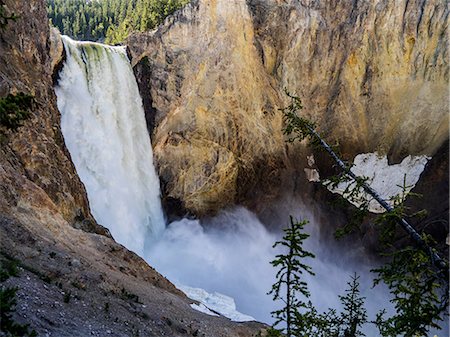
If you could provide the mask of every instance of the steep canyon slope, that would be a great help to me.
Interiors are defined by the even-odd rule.
[[[206,215],[236,203],[249,204],[275,199],[292,184],[291,169],[302,176],[306,153],[301,146],[286,145],[280,108],[287,103],[284,88],[300,96],[304,103],[304,111],[331,140],[339,140],[344,154],[349,158],[361,152],[385,152],[394,163],[408,154],[434,155],[437,161],[427,168],[429,180],[420,184],[421,192],[437,191],[427,200],[448,210],[448,72],[447,27],[449,10],[442,1],[410,0],[386,1],[240,0],[195,0],[154,31],[132,35],[127,42],[143,98],[166,203],[172,213]],[[61,135],[60,120],[53,90],[49,32],[43,0],[20,1],[6,0],[6,9],[20,16],[0,34],[0,96],[21,92],[32,94],[36,99],[31,119],[0,144],[0,227],[1,261],[18,258],[22,275],[6,281],[19,287],[17,320],[31,324],[39,333],[52,332],[59,336],[100,335],[108,330],[126,336],[138,331],[149,336],[193,334],[211,336],[250,336],[261,328],[256,324],[234,324],[225,319],[206,316],[191,309],[187,298],[141,259],[113,241],[106,230],[97,224],[90,213],[85,190],[76,173]],[[306,189],[307,181],[302,178],[295,188]]]
[[[359,153],[376,151],[388,155],[391,162],[398,162],[407,155],[424,154],[432,156],[448,137],[448,102],[447,89],[449,77],[447,42],[448,8],[442,1],[410,0],[392,1],[195,0],[153,32],[132,35],[127,41],[144,101],[167,205],[175,212],[182,207],[197,215],[207,214],[234,203],[252,204],[251,199],[261,201],[279,194],[287,187],[282,170],[304,165],[304,154],[298,146],[287,146],[282,133],[283,123],[280,108],[288,103],[284,88],[298,95],[304,103],[304,115],[318,123],[319,128],[330,141],[339,141],[343,153],[349,160]]]
[[[251,336],[260,330],[261,325],[256,323],[234,323],[225,318],[208,316],[192,309],[189,299],[139,257],[114,241],[107,230],[97,224],[90,213],[85,190],[75,170],[61,134],[60,115],[57,109],[52,80],[52,61],[50,57],[50,34],[44,0],[21,1],[7,0],[4,7],[7,14],[15,13],[18,17],[16,21],[11,21],[0,33],[0,97],[21,92],[33,95],[36,100],[29,119],[15,132],[10,132],[0,141],[0,262],[2,270],[1,287],[18,287],[16,312],[12,318],[21,324],[26,323],[41,336],[129,336],[133,335],[158,336],[200,335],[205,336]],[[3,273],[6,266],[16,266],[18,273],[4,282]]]

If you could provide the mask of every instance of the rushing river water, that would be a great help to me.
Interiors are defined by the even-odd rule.
[[[91,42],[79,42],[63,37],[67,57],[55,90],[61,117],[62,132],[76,169],[86,188],[92,213],[98,223],[108,228],[117,241],[144,258],[160,272],[174,282],[191,297],[201,301],[210,308],[238,321],[255,319],[269,323],[273,322],[270,312],[280,307],[281,303],[275,303],[267,293],[274,282],[276,270],[269,264],[280,251],[272,248],[272,244],[281,237],[281,225],[278,231],[271,232],[250,212],[242,208],[223,211],[216,217],[203,222],[185,219],[166,225],[161,204],[159,179],[154,166],[150,139],[146,126],[142,102],[134,75],[124,47],[113,47]],[[370,265],[356,247],[346,250],[329,242],[323,242],[318,232],[320,225],[308,211],[299,206],[289,210],[290,214],[311,220],[308,231],[312,234],[305,247],[316,254],[316,258],[304,262],[311,265],[317,276],[307,278],[315,305],[323,311],[329,307],[340,308],[338,294],[343,294],[350,275],[357,270],[361,275],[361,289],[366,299],[370,318],[378,309],[389,307],[387,290],[382,287],[371,289]],[[372,336],[377,334],[372,328],[366,327],[365,332]],[[195,307],[203,311],[209,311],[205,308]]]

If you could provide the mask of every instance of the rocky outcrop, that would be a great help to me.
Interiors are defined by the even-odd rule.
[[[18,287],[16,312],[11,317],[20,324],[29,324],[40,335],[71,336],[180,336],[184,335],[219,336],[253,336],[264,327],[258,323],[235,323],[223,317],[208,316],[191,308],[189,299],[139,257],[114,241],[107,230],[97,224],[91,216],[85,190],[77,175],[61,135],[60,119],[52,84],[52,64],[50,56],[49,30],[44,0],[23,1],[7,0],[5,4],[6,13],[16,13],[20,17],[0,32],[0,96],[22,92],[33,95],[36,99],[30,118],[15,132],[11,132],[0,139],[0,265],[2,269],[1,287]],[[4,282],[4,266],[17,266],[15,274]],[[55,45],[54,54],[61,55]]]
[[[232,2],[210,1],[191,5],[169,21],[155,33],[132,36],[128,42],[138,74],[147,72],[147,83],[140,83],[144,97],[151,97],[156,127],[153,133],[154,152],[165,194],[168,198],[182,200],[184,207],[200,216],[233,203],[240,199],[239,191],[251,189],[251,185],[271,178],[270,173],[279,169],[283,165],[284,149],[279,147],[283,140],[281,129],[282,121],[280,114],[275,111],[280,99],[260,60],[257,48],[253,43],[254,31],[251,17],[245,1]],[[263,180],[255,181],[254,177],[260,174]]]
[[[11,134],[1,143],[0,162],[0,184],[1,188],[0,209],[2,214],[10,214],[12,207],[19,207],[23,203],[28,204],[27,193],[23,186],[30,184],[44,193],[47,197],[42,199],[42,207],[56,210],[73,226],[97,233],[107,234],[107,230],[97,224],[91,215],[84,187],[78,177],[64,143],[60,128],[60,116],[56,106],[56,99],[52,87],[51,60],[49,56],[49,30],[45,8],[40,1],[25,2],[6,1],[6,8],[9,13],[16,13],[20,17],[15,21],[10,21],[6,28],[1,32],[0,51],[0,96],[22,92],[32,95],[35,101],[31,117],[17,132]]]
[[[18,287],[16,312],[12,318],[21,324],[27,324],[41,336],[52,335],[63,337],[108,336],[182,336],[191,335],[219,337],[255,336],[264,326],[256,322],[236,323],[222,317],[209,316],[192,309],[190,305],[193,301],[189,299],[139,257],[104,235],[97,235],[73,228],[63,218],[56,208],[48,208],[52,203],[43,191],[24,178],[21,193],[28,202],[23,201],[16,207],[11,208],[11,217],[0,213],[0,262],[2,266],[12,264],[17,265],[17,275],[1,283],[1,287]]]
[[[395,162],[409,154],[422,154],[433,155],[448,136],[448,110],[447,87],[449,77],[446,26],[449,11],[443,2],[420,0],[412,1],[406,0],[395,3],[387,1],[291,1],[283,5],[270,1],[250,0],[249,4],[254,18],[257,40],[261,47],[263,56],[276,50],[272,73],[281,87],[285,87],[300,96],[304,102],[306,115],[315,121],[331,138],[338,139],[347,153],[380,151],[389,154]],[[286,22],[276,26],[275,22]]]
[[[179,209],[183,206],[197,215],[213,212],[223,206],[278,195],[283,189],[283,169],[293,166],[303,175],[305,155],[298,146],[287,147],[282,133],[283,123],[279,108],[288,102],[284,88],[303,99],[305,116],[315,121],[330,141],[338,140],[345,156],[349,159],[362,152],[378,152],[389,156],[390,162],[399,162],[406,154],[422,154],[433,155],[448,137],[448,110],[447,87],[449,77],[446,26],[449,11],[445,4],[439,1],[405,0],[395,3],[382,0],[376,1],[218,0],[196,0],[170,18],[156,31],[132,35],[127,41],[147,112],[148,123],[151,130],[155,156],[167,202]]]

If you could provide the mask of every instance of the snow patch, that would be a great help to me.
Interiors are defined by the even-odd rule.
[[[402,193],[402,187],[406,175],[406,192],[409,192],[417,183],[427,163],[432,158],[425,156],[408,156],[399,164],[389,165],[388,160],[386,155],[382,156],[376,152],[374,153],[360,154],[355,157],[354,161],[354,165],[350,170],[358,176],[369,178],[368,183],[378,194],[390,204],[393,205],[391,198]],[[382,213],[386,211],[370,196],[365,193],[360,197],[366,200],[370,200],[369,205],[369,211],[376,213]],[[342,182],[335,188],[328,187],[331,192],[343,195],[345,189],[353,182]],[[363,201],[349,201],[356,206],[360,206]]]
[[[255,321],[253,317],[244,314],[237,311],[234,299],[228,296],[216,292],[212,293],[209,293],[203,289],[199,288],[195,288],[177,284],[177,288],[184,292],[188,297],[201,303],[200,305],[194,304],[190,305],[194,309],[213,316],[219,316],[214,312],[217,312],[233,321],[239,322],[250,321]]]

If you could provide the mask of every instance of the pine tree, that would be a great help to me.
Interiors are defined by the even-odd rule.
[[[360,296],[359,283],[359,276],[355,274],[351,277],[351,281],[346,284],[350,287],[344,291],[347,293],[343,296],[339,296],[342,305],[344,310],[341,314],[340,326],[344,331],[344,337],[351,337],[366,336],[359,330],[367,321],[367,312],[364,306],[364,302],[365,298]]]
[[[385,311],[380,311],[375,322],[383,337],[391,337],[400,335],[409,336],[426,336],[430,327],[440,328],[439,323],[442,319],[442,315],[446,315],[449,304],[449,286],[448,261],[440,256],[433,246],[429,236],[419,233],[408,223],[404,205],[407,194],[404,185],[402,194],[393,198],[394,206],[389,205],[383,198],[366,183],[364,178],[355,175],[332,147],[328,145],[315,129],[315,124],[305,118],[298,116],[297,113],[302,107],[300,99],[286,92],[292,100],[291,104],[283,110],[287,125],[284,131],[286,135],[291,136],[291,141],[308,139],[314,148],[326,151],[342,170],[342,175],[335,177],[338,183],[341,179],[352,180],[357,191],[348,195],[359,194],[360,189],[371,195],[387,212],[376,221],[381,229],[381,237],[392,237],[396,226],[400,226],[410,237],[417,247],[409,247],[399,250],[390,242],[386,247],[386,242],[381,243],[385,250],[384,254],[392,259],[384,266],[373,271],[378,275],[374,282],[375,286],[381,282],[386,284],[394,298],[391,302],[395,305],[396,313],[391,317],[385,318]],[[345,336],[361,336],[362,334],[358,329],[359,325],[367,319],[359,293],[355,291],[359,286],[355,278],[351,284],[350,293],[341,298],[346,309],[337,324],[345,325]],[[323,315],[317,315],[311,304],[307,314],[307,328],[327,325]]]
[[[307,308],[307,303],[299,298],[299,294],[305,298],[309,298],[310,294],[304,279],[304,274],[309,274],[314,275],[310,267],[302,261],[307,258],[315,258],[314,254],[307,251],[303,248],[303,243],[310,235],[303,232],[304,227],[309,221],[295,221],[291,215],[289,227],[284,230],[285,234],[281,241],[277,241],[273,247],[281,246],[287,250],[287,254],[278,254],[275,259],[271,263],[275,268],[279,268],[276,275],[277,281],[272,287],[272,290],[268,293],[273,295],[273,300],[282,300],[285,305],[282,309],[271,312],[276,319],[274,327],[283,322],[286,324],[286,332],[288,337],[296,335],[299,329],[299,323],[297,319],[301,308]]]
[[[189,2],[189,0],[105,0],[97,1],[75,0],[47,0],[48,15],[51,23],[60,29],[62,34],[68,35],[74,38],[85,40],[98,40],[113,44],[119,43],[126,39],[128,35],[134,31],[143,31],[152,29],[163,22],[166,17]]]

